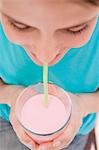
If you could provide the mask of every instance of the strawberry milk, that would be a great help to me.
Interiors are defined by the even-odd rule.
[[[26,128],[32,132],[39,134],[49,134],[57,131],[63,127],[67,121],[68,119],[68,110],[67,112],[68,107],[66,108],[61,100],[55,96],[51,95],[48,95],[48,107],[45,106],[44,101],[44,94],[39,94],[37,95],[32,97],[26,101],[26,102],[23,106],[21,113],[21,121],[25,128]]]

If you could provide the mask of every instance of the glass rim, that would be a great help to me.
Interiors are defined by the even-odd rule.
[[[47,133],[43,134],[34,132],[30,130],[26,127],[24,126],[20,120],[19,115],[17,113],[17,107],[16,110],[16,114],[18,121],[24,129],[33,134],[40,136],[49,136],[58,132],[65,128],[68,124],[69,121],[71,117],[72,111],[72,104],[70,96],[67,91],[65,93],[65,90],[57,85],[58,84],[55,84],[49,81],[48,84],[52,84],[57,87],[62,91],[64,92],[64,93],[68,98],[68,99],[70,106],[70,112],[68,118],[64,124],[65,125],[61,125],[63,126],[61,127],[57,130],[53,132],[49,133]],[[19,95],[17,99],[16,105],[16,107],[18,103],[20,98],[24,93],[24,92],[28,90],[28,88],[30,88],[38,84],[42,84],[43,86],[43,82],[37,82],[39,83],[32,84],[26,87]],[[40,94],[42,93],[37,93],[39,94],[35,94],[34,96]],[[50,94],[50,95],[54,95],[55,96],[54,94]]]

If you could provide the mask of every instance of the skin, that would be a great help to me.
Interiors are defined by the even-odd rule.
[[[16,31],[13,27],[12,28],[10,23],[12,22],[19,27],[23,28],[27,26],[18,24],[13,21],[9,18],[3,14],[1,14],[1,21],[3,25],[6,35],[7,36],[9,40],[22,46],[26,51],[29,55],[33,61],[39,65],[43,65],[44,62],[49,63],[49,65],[52,65],[58,62],[70,48],[75,47],[80,47],[84,45],[89,39],[94,29],[94,27],[96,23],[96,18],[98,11],[99,10],[95,8],[97,7],[79,5],[74,3],[67,0],[52,0],[54,1],[48,0],[20,0],[1,0],[1,8],[0,10],[10,16],[16,20],[20,22],[22,22],[31,27],[31,28],[25,31],[20,31],[22,32]],[[80,24],[86,22],[88,22],[89,28],[81,34],[75,35],[71,34],[66,30],[68,29],[73,31],[77,31],[85,26],[85,24],[81,26],[74,28],[75,27],[71,28],[69,27],[74,26]],[[59,55],[57,61],[53,60],[54,58],[55,60],[56,55]]]
[[[34,62],[39,65],[43,65],[46,61],[49,65],[53,65],[59,61],[65,54],[70,48],[80,47],[86,44],[90,38],[94,30],[97,19],[98,12],[98,8],[87,5],[79,5],[69,0],[52,0],[54,1],[48,0],[1,0],[0,6],[1,16],[1,22],[3,26],[6,35],[11,42],[21,45]],[[35,150],[45,146],[49,150],[58,150],[67,146],[68,146],[75,136],[79,129],[82,123],[82,118],[89,113],[99,111],[97,97],[99,97],[99,93],[91,94],[74,95],[69,92],[71,99],[72,103],[73,111],[70,121],[66,130],[62,135],[55,140],[48,143],[43,144],[39,145],[27,135],[19,124],[16,117],[15,112],[15,106],[18,94],[25,88],[17,88],[19,89],[13,97],[14,101],[9,101],[8,91],[14,93],[14,89],[16,92],[16,86],[10,86],[0,85],[2,90],[1,97],[6,94],[7,100],[4,101],[11,106],[11,110],[10,119],[14,129],[21,142],[29,147],[28,142]],[[11,26],[11,23],[15,24],[18,27],[23,28],[27,26],[21,25],[13,20],[15,20],[19,20],[17,21],[22,22],[30,27],[28,29],[20,32]],[[80,34],[71,34],[67,31],[77,31],[83,28],[87,23],[88,27],[85,31]],[[56,90],[54,86],[52,86],[53,93],[60,92]],[[85,24],[77,27],[71,27],[85,22]],[[54,143],[58,142],[57,146],[53,147]],[[58,56],[57,61],[55,58],[57,54]],[[10,15],[13,19],[9,18]],[[90,105],[88,104],[90,100]],[[87,97],[87,102],[86,100]],[[60,140],[60,145],[59,143]]]

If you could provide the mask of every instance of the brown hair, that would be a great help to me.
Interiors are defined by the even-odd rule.
[[[95,6],[99,6],[99,0],[84,0],[84,2],[88,3]]]

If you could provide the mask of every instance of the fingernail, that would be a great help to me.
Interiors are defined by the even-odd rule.
[[[41,146],[39,150],[47,150],[47,147],[43,146],[42,147]]]
[[[33,150],[34,148],[31,142],[27,144],[27,145],[30,150],[32,149]]]
[[[61,142],[59,141],[57,141],[53,143],[53,147],[57,147],[61,145]]]
[[[32,149],[33,148],[31,144],[30,143],[26,145],[29,147],[27,148]]]

